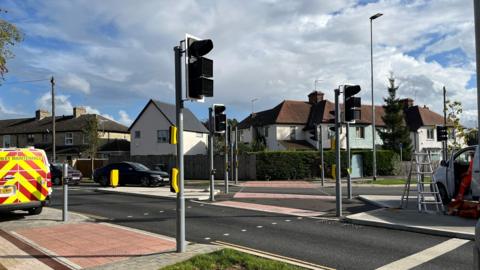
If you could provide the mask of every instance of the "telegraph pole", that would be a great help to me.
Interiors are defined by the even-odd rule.
[[[340,127],[341,129],[340,122],[340,107],[339,100],[340,90],[335,88],[335,135],[336,143],[335,141],[336,147],[336,216],[341,218],[342,214],[342,196],[340,168],[341,167],[340,146]]]
[[[51,83],[51,89],[52,109],[52,160],[55,164],[56,160],[56,129],[55,102],[55,87],[54,89],[55,81],[53,76],[52,76],[50,81]]]
[[[175,71],[176,101],[176,122],[178,130],[177,151],[178,180],[179,191],[177,194],[177,209],[176,213],[177,215],[176,247],[178,253],[184,252],[186,247],[185,240],[185,210],[184,187],[184,164],[183,141],[183,111],[184,105],[182,97],[182,70],[181,66],[182,52],[182,45],[174,47],[175,59]]]

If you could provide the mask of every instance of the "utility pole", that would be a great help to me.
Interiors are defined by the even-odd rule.
[[[348,121],[346,124],[346,138],[347,158],[347,196],[350,201],[352,198],[352,194],[351,175],[351,159],[350,142],[350,138],[349,134],[350,128],[350,124]]]
[[[446,89],[444,85],[443,90],[443,101],[444,109],[443,107],[444,115],[444,126],[446,129],[447,125],[447,115],[446,98]],[[447,154],[448,141],[448,136],[446,140],[442,142],[443,154],[443,160],[447,161],[448,152]]]
[[[55,102],[55,87],[54,89],[55,81],[53,76],[52,76],[50,81],[51,83],[51,89],[52,109],[52,160],[54,164],[56,161],[56,129]]]
[[[235,165],[234,163],[235,169],[235,184],[238,184],[238,161],[238,129],[236,125],[235,127],[235,160]]]
[[[321,125],[319,125],[319,138],[318,136],[320,147],[320,154],[321,172],[321,182],[322,188],[324,185],[324,159],[323,142],[323,133]]]
[[[229,161],[228,154],[229,156],[228,141],[228,130],[230,126],[228,124],[228,119],[226,122],[226,127],[224,136],[225,140],[224,151],[224,159],[225,163],[224,164],[225,168],[224,173],[224,193],[227,194],[228,194],[229,190],[228,184],[229,178]]]
[[[176,214],[177,214],[176,223],[177,227],[176,234],[176,247],[178,253],[183,253],[186,247],[185,240],[185,210],[184,187],[184,164],[183,141],[183,114],[184,102],[182,98],[182,67],[181,69],[182,50],[181,41],[180,46],[174,46],[175,60],[175,71],[176,101],[176,122],[178,130],[177,149],[178,182],[179,191],[177,194],[177,200],[176,205],[177,209]]]
[[[342,214],[342,196],[340,168],[341,167],[340,146],[340,127],[341,129],[339,118],[340,120],[340,107],[339,100],[340,90],[335,88],[335,135],[336,143],[335,141],[336,147],[336,216],[341,218]]]
[[[209,142],[208,146],[209,154],[209,158],[210,186],[210,201],[215,201],[214,194],[214,182],[215,178],[214,173],[214,165],[213,144],[214,129],[213,116],[213,109],[211,106],[209,109]]]

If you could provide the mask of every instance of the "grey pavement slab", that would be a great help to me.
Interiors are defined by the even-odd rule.
[[[142,196],[152,197],[171,198],[173,199],[177,197],[177,194],[171,192],[169,187],[127,187],[118,187],[114,188],[110,187],[98,188],[95,191],[107,193],[124,194]],[[185,188],[184,193],[185,199],[204,200],[209,200],[209,189],[195,188]],[[216,189],[214,194],[217,194],[221,191]]]

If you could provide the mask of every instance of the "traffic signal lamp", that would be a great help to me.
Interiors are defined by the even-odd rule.
[[[208,53],[213,49],[213,43],[210,39],[202,40],[187,35],[186,42],[187,68],[187,73],[188,79],[187,90],[188,98],[193,99],[201,99],[204,97],[213,97],[213,61],[203,56]]]
[[[310,135],[311,133],[310,139],[314,141],[318,141],[319,137],[318,139],[318,135],[316,131],[316,127],[315,129],[309,131]]]
[[[448,137],[447,127],[443,126],[438,126],[436,127],[437,135],[437,141],[447,141]]]
[[[361,91],[361,89],[359,85],[345,85],[344,88],[344,118],[345,122],[350,122],[355,120],[359,120],[361,117],[361,97],[357,97],[353,96],[355,95]]]
[[[226,130],[226,122],[227,120],[225,112],[226,108],[224,105],[218,104],[214,104],[213,107],[214,118],[214,122],[213,131],[216,133],[224,133]]]

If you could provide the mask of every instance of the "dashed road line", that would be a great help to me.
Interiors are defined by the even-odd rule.
[[[259,228],[263,228],[263,226],[259,225],[255,227]]]
[[[448,240],[441,243],[409,256],[393,262],[384,266],[376,269],[379,270],[396,270],[411,269],[422,264],[434,259],[459,247],[469,242],[470,240],[459,239],[457,238],[453,238]]]

